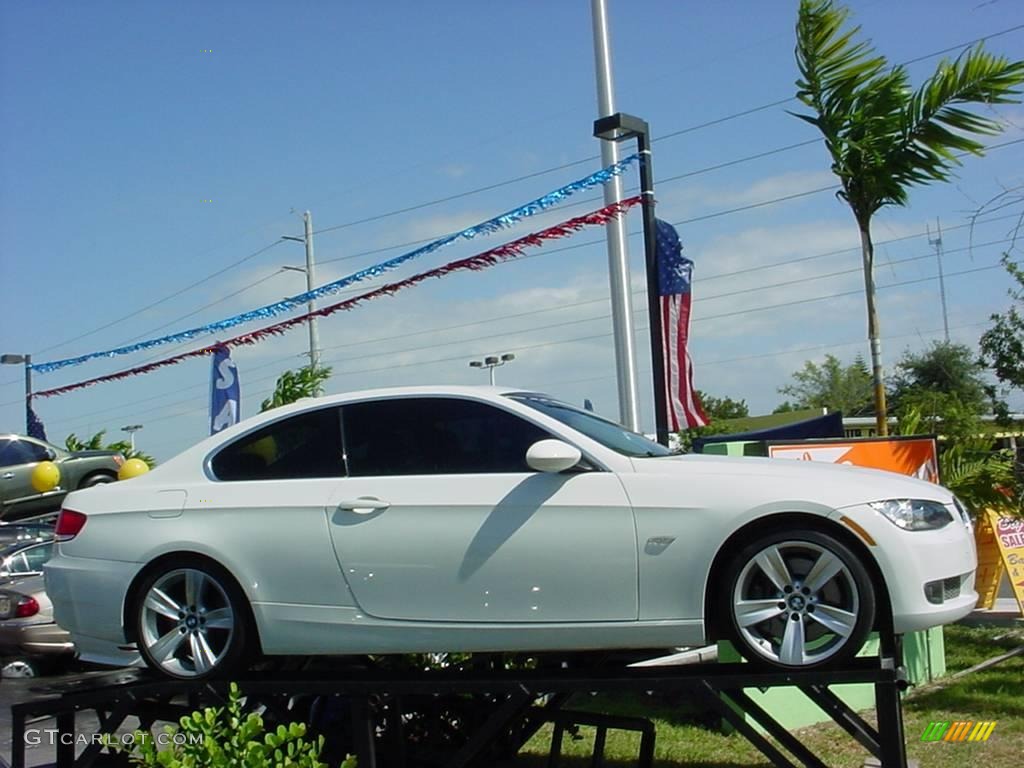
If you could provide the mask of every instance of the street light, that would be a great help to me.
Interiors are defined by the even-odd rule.
[[[662,326],[658,292],[658,283],[655,206],[652,160],[648,123],[643,119],[623,113],[616,113],[594,121],[594,136],[600,139],[617,142],[636,137],[640,159],[639,166],[645,254],[650,343],[651,349],[656,429],[658,442],[668,446],[667,401],[665,367],[662,350]]]
[[[31,407],[32,390],[31,371],[31,355],[27,354],[22,355],[16,354],[4,354],[0,356],[0,364],[24,364],[25,378],[25,405],[26,427],[26,434],[31,435],[32,430]]]
[[[121,427],[121,430],[128,433],[130,441],[130,448],[133,453],[135,452],[135,440],[134,433],[143,428],[143,424],[135,424],[133,425],[128,425]]]
[[[490,386],[495,386],[495,376],[494,369],[503,365],[515,359],[515,355],[511,353],[506,353],[499,356],[487,356],[482,360],[474,360],[469,362],[469,366],[476,368],[487,369],[489,373]]]

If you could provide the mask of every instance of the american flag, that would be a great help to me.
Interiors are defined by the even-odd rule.
[[[671,224],[657,219],[656,251],[659,283],[658,289],[661,314],[662,338],[662,353],[664,362],[668,429],[674,432],[681,429],[704,426],[708,423],[693,385],[692,363],[687,348],[690,321],[693,262],[682,255],[682,248],[677,231]]]
[[[44,426],[42,422],[36,414],[30,403],[27,406],[27,431],[29,436],[41,440],[46,441],[47,439]]]

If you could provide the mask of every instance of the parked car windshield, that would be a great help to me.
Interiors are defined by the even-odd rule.
[[[637,433],[628,430],[613,421],[598,416],[593,413],[550,398],[542,395],[530,394],[513,394],[509,398],[529,406],[561,422],[607,447],[621,454],[631,457],[657,457],[671,455],[671,451],[664,446]]]

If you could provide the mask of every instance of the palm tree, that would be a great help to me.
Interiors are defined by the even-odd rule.
[[[150,455],[138,450],[132,449],[130,442],[125,440],[106,442],[105,438],[106,430],[101,430],[93,435],[87,440],[82,440],[75,433],[69,434],[65,440],[65,446],[68,451],[111,450],[121,453],[126,459],[139,458],[152,468],[156,466],[156,460]]]
[[[861,27],[846,28],[850,11],[828,0],[801,0],[796,31],[796,57],[800,72],[797,98],[813,110],[813,115],[795,114],[821,131],[832,160],[832,169],[842,182],[838,196],[849,204],[859,229],[862,249],[878,435],[887,435],[885,395],[874,284],[871,217],[884,206],[907,204],[909,186],[948,180],[962,153],[982,155],[985,146],[968,135],[994,135],[1003,129],[998,121],[972,113],[957,105],[1015,103],[1016,88],[1024,81],[1024,61],[1013,62],[987,53],[980,45],[969,49],[954,61],[941,60],[936,71],[914,92],[904,66],[890,67],[885,57],[876,54],[868,42],[856,40]]]
[[[272,396],[262,401],[260,410],[262,412],[291,403],[303,398],[320,396],[323,392],[323,384],[330,377],[332,369],[328,367],[310,365],[298,369],[285,371],[278,379]]]

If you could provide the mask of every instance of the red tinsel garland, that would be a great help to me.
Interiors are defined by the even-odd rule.
[[[210,355],[220,346],[235,347],[253,344],[269,336],[280,335],[292,327],[303,324],[313,317],[325,317],[342,310],[349,310],[366,301],[380,296],[391,295],[429,279],[464,270],[478,271],[523,256],[526,248],[541,246],[545,241],[562,238],[589,226],[603,225],[642,201],[640,196],[635,196],[584,215],[576,217],[468,258],[450,262],[442,266],[381,287],[342,301],[220,342],[144,365],[68,385],[34,393],[32,397],[51,397],[102,383],[147,373],[192,358]]]

